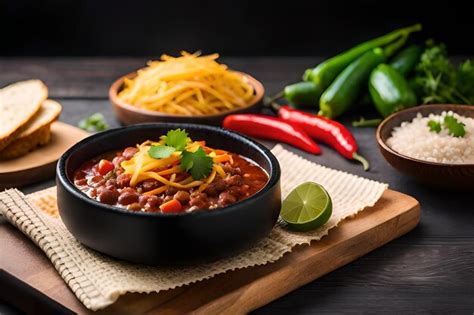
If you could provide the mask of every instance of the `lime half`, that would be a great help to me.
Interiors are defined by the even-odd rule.
[[[286,198],[283,202],[280,217],[286,222],[290,228],[300,231],[307,231],[318,228],[326,223],[332,214],[332,202],[330,197],[326,190],[319,184],[312,182],[306,182],[295,188]]]

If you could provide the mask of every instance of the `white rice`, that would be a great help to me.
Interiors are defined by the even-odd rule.
[[[440,115],[431,114],[427,117],[423,117],[420,112],[411,122],[403,122],[400,127],[395,127],[390,137],[387,141],[388,146],[399,153],[410,157],[431,162],[463,164],[474,164],[474,119],[462,116],[451,111],[444,112]],[[454,137],[449,135],[447,130],[443,127],[440,133],[431,132],[427,124],[429,120],[433,120],[443,123],[445,115],[452,115],[459,121],[465,124],[465,128],[466,134],[462,137]]]

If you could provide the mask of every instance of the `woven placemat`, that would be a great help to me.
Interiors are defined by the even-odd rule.
[[[292,250],[294,246],[309,243],[320,239],[345,218],[355,215],[366,207],[373,206],[387,188],[385,184],[327,168],[308,161],[286,150],[278,144],[272,151],[280,162],[282,173],[282,193],[284,197],[298,184],[308,181],[318,182],[326,188],[333,200],[333,213],[331,218],[322,228],[306,233],[290,232],[277,225],[269,236],[252,249],[235,256],[210,263],[187,267],[153,267],[128,263],[110,258],[82,246],[67,230],[57,215],[55,187],[26,196],[15,188],[0,193],[0,211],[9,221],[37,244],[46,254],[62,277],[81,302],[89,309],[96,310],[103,308],[115,302],[119,296],[127,292],[159,292],[210,278],[216,275],[237,269],[261,265],[273,262]]]

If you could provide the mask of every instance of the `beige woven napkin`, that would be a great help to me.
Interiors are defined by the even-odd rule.
[[[329,222],[319,229],[306,233],[290,232],[279,226],[275,227],[269,236],[253,248],[236,256],[210,263],[187,267],[155,267],[132,264],[112,259],[87,248],[78,243],[65,227],[59,218],[50,215],[56,213],[55,187],[30,195],[26,198],[19,190],[11,189],[0,193],[0,212],[15,226],[34,241],[47,255],[61,276],[84,305],[91,310],[98,310],[115,302],[119,296],[127,292],[158,292],[203,280],[232,270],[266,264],[276,261],[295,246],[301,244],[308,244],[323,237],[342,220],[357,213],[366,207],[373,206],[386,189],[387,185],[317,165],[294,154],[277,145],[272,151],[279,160],[282,171],[282,192],[285,197],[296,185],[308,181],[318,182],[327,189],[333,200],[333,213]]]

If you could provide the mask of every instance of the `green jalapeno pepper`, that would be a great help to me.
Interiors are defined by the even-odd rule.
[[[318,85],[322,90],[329,86],[340,73],[350,64],[365,53],[375,48],[387,45],[393,42],[399,38],[408,36],[410,33],[421,30],[421,24],[417,24],[412,26],[396,30],[385,35],[360,44],[346,51],[324,61],[312,69],[307,69],[303,77],[304,81],[311,81]]]
[[[312,107],[316,108],[319,104],[319,100],[322,93],[320,87],[312,82],[301,82],[286,86],[283,93],[283,97],[294,107]]]
[[[354,104],[361,92],[363,86],[366,84],[373,69],[380,64],[385,62],[387,58],[393,55],[399,48],[403,46],[408,38],[409,34],[405,34],[395,42],[383,48],[376,48],[368,51],[354,61],[338,75],[331,85],[322,93],[320,100],[320,110],[319,114],[331,118],[337,117],[345,112]]]
[[[402,74],[401,74],[391,66],[386,64],[380,64],[371,73],[369,81],[369,91],[376,109],[384,118],[395,112],[410,107],[417,105],[417,99],[415,94]]]
[[[394,69],[398,71],[402,76],[406,77],[415,67],[419,60],[422,53],[422,47],[415,45],[413,45],[403,49],[390,60],[390,66]]]

